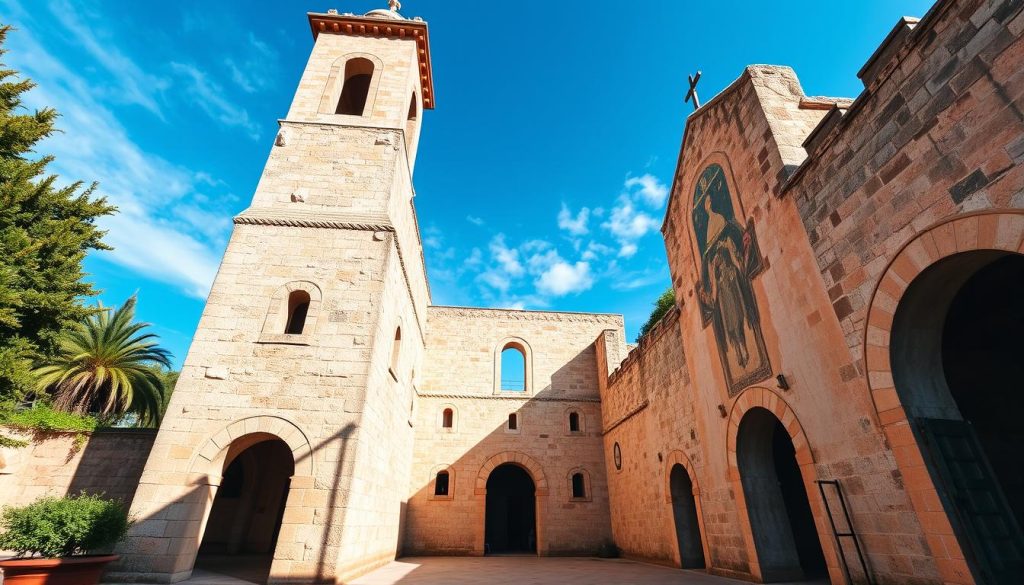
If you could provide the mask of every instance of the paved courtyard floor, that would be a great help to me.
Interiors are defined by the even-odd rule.
[[[390,563],[352,582],[351,585],[746,585],[748,582],[713,576],[700,571],[681,570],[620,559],[611,559],[521,556],[497,556],[493,557],[407,557]],[[214,566],[195,570],[192,577],[180,585],[253,585],[237,567],[232,568],[233,576],[211,570],[221,568]],[[819,582],[804,582],[800,585],[818,585]]]
[[[352,582],[352,585],[606,585],[732,585],[744,582],[707,575],[702,572],[681,570],[618,559],[572,558],[521,556],[501,556],[497,557],[407,557],[393,562]]]

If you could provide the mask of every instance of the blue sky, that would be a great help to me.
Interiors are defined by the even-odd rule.
[[[703,70],[699,91],[704,101],[719,92],[752,63],[792,65],[809,95],[854,96],[862,89],[855,73],[901,15],[923,16],[930,1],[874,0],[856,3],[792,2],[591,1],[587,2],[408,0],[401,12],[429,21],[437,108],[426,112],[414,182],[434,303],[623,313],[631,339],[650,312],[652,302],[670,281],[659,230],[689,105],[683,103],[687,73]],[[70,0],[0,0],[0,21],[15,25],[4,61],[40,84],[26,99],[28,107],[55,106],[62,114],[59,133],[38,148],[58,157],[51,169],[65,180],[96,181],[121,212],[103,222],[115,251],[91,254],[85,265],[105,304],[117,304],[137,290],[140,318],[153,323],[178,364],[183,360],[231,230],[231,217],[247,206],[312,44],[305,11],[361,12],[386,5],[386,1],[286,2],[276,1],[74,2]]]

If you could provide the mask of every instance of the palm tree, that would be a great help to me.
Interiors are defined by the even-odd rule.
[[[48,363],[36,369],[38,390],[53,393],[55,408],[71,412],[96,414],[105,419],[131,413],[137,416],[141,426],[158,425],[164,406],[165,380],[156,366],[171,368],[169,352],[157,345],[157,335],[143,331],[151,325],[143,322],[134,322],[136,299],[134,295],[117,309],[104,308],[101,303],[98,310],[61,338],[59,354]]]

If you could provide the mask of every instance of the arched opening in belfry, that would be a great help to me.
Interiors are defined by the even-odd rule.
[[[706,567],[700,530],[695,496],[692,482],[684,466],[680,464],[675,464],[670,471],[670,490],[674,522],[682,569],[702,569]]]
[[[341,114],[363,116],[371,84],[374,68],[372,61],[364,58],[353,58],[346,62],[344,82],[335,114]]]
[[[513,553],[531,553],[537,551],[535,484],[529,473],[518,465],[507,463],[496,467],[491,473],[486,484],[485,521],[485,554]]]
[[[291,477],[294,473],[294,460],[288,445],[279,438],[259,442],[243,450],[227,462],[211,508],[196,559],[197,568],[255,583],[266,583],[284,513]]]
[[[737,437],[737,462],[756,551],[764,582],[795,581],[827,577],[827,567],[800,469],[790,435],[780,421],[767,409],[756,407],[747,412],[740,421]]]
[[[897,308],[891,333],[890,356],[895,389],[922,453],[928,471],[977,582],[1000,584],[1018,582],[1024,567],[1024,443],[1024,315],[1024,255],[992,250],[957,253],[926,268],[908,287]]]

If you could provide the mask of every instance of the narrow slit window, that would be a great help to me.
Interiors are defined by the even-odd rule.
[[[522,392],[526,390],[526,361],[524,351],[515,345],[508,345],[501,351],[501,390],[506,391],[518,391]]]
[[[300,290],[295,290],[289,295],[288,302],[288,318],[284,334],[299,335],[303,333],[311,299],[308,292]]]
[[[442,414],[442,427],[449,429],[453,427],[453,420],[454,414],[452,408],[445,408]]]
[[[417,118],[417,112],[416,95],[414,91],[410,101],[409,108],[407,118],[408,121],[415,121]]]
[[[571,412],[569,415],[569,428],[570,432],[580,432],[580,419],[579,414],[575,412]]]
[[[363,58],[355,58],[348,61],[345,66],[345,76],[341,93],[335,114],[341,114],[363,116],[368,97],[375,65],[370,60]]]
[[[435,477],[434,496],[447,496],[449,493],[449,473],[446,471],[439,471]]]
[[[390,363],[390,368],[393,374],[397,376],[401,345],[401,328],[397,326],[394,338]]]
[[[575,473],[572,477],[572,498],[585,498],[586,496],[585,481],[582,473]]]
[[[517,414],[511,413],[508,417],[508,430],[517,430],[518,426],[518,419]]]

